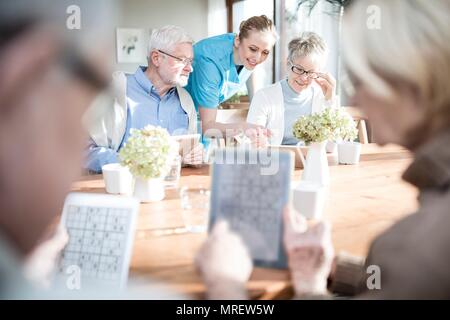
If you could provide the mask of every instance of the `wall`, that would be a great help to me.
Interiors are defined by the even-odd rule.
[[[119,14],[117,27],[130,28],[145,28],[147,38],[151,29],[160,27],[169,24],[177,25],[185,28],[190,35],[197,41],[208,36],[208,28],[207,24],[208,10],[208,0],[187,0],[183,1],[177,0],[118,0],[119,4]],[[137,64],[119,64],[116,59],[116,70],[132,72],[137,68]],[[146,38],[146,45],[149,42]]]

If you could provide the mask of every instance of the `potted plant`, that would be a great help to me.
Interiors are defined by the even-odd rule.
[[[121,164],[129,168],[135,179],[134,196],[141,200],[141,202],[150,202],[162,200],[165,195],[163,179],[169,171],[173,160],[178,153],[178,148],[177,144],[171,137],[166,129],[149,125],[140,130],[131,129],[130,133],[130,137],[124,147],[120,150],[119,155],[121,160]]]
[[[354,0],[297,0],[293,12],[288,13],[286,19],[291,22],[297,22],[299,18],[298,12],[303,12],[305,18],[311,18],[313,11],[320,10],[318,11],[336,19],[337,25],[337,29],[338,47],[342,37],[342,32],[343,18],[345,10],[352,2]],[[340,53],[340,49],[336,52],[337,70],[336,76],[337,82],[337,92],[340,92],[342,78],[346,77],[342,70]],[[324,33],[321,26],[320,33]],[[317,19],[316,15],[313,19]]]
[[[340,164],[356,164],[359,162],[361,147],[361,143],[353,141],[356,139],[358,131],[355,123],[352,117],[348,114],[342,114],[338,121],[338,131],[337,136],[343,140],[338,143],[338,160]]]
[[[356,136],[356,127],[351,116],[346,111],[341,108],[327,108],[321,112],[301,117],[293,124],[293,135],[308,146],[308,150],[306,160],[305,167],[302,178],[304,180],[316,182],[323,185],[329,184],[329,174],[328,163],[325,149],[328,141],[336,141],[340,139],[349,139]]]
[[[246,91],[239,91],[231,97],[222,103],[219,108],[222,109],[248,109],[249,105],[249,100],[248,95]]]
[[[323,185],[329,185],[329,171],[327,158],[325,150],[326,146],[328,140],[334,140],[335,135],[334,128],[335,128],[334,121],[334,109],[328,108],[322,112],[300,117],[293,125],[293,135],[308,146],[308,150],[303,172],[302,179],[306,181],[313,181]]]

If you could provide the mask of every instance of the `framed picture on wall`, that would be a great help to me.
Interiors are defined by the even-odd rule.
[[[117,63],[145,63],[146,59],[146,53],[145,55],[146,47],[145,42],[144,29],[134,28],[117,28],[116,33],[117,57]]]

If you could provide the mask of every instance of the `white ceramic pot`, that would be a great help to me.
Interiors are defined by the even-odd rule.
[[[308,181],[317,183],[320,185],[329,185],[330,178],[329,175],[329,170],[327,156],[325,151],[327,140],[319,143],[311,143],[308,149],[305,166],[302,176],[302,181]]]
[[[162,178],[143,179],[138,177],[135,179],[134,194],[132,194],[142,202],[155,202],[164,199],[165,195],[165,189],[164,182]]]
[[[358,164],[359,162],[361,149],[361,145],[359,142],[355,142],[343,141],[338,144],[338,160],[340,164]]]

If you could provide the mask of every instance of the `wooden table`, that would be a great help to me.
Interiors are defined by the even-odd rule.
[[[411,161],[411,156],[408,151],[396,146],[387,146],[382,148],[369,144],[363,146],[361,160],[358,165],[330,165],[330,193],[324,214],[325,218],[332,222],[332,237],[336,252],[343,250],[352,254],[365,255],[373,238],[403,216],[417,209],[416,190],[401,180],[401,174]],[[164,201],[141,205],[131,265],[131,276],[140,276],[145,286],[155,280],[164,282],[171,290],[197,298],[203,298],[205,289],[193,264],[193,259],[201,243],[206,239],[206,234],[194,234],[186,233],[182,223],[180,202],[177,190],[168,189]],[[251,298],[270,299],[285,297],[290,292],[289,273],[284,270],[278,270],[255,268],[248,285]],[[183,168],[179,186],[202,186],[210,187],[209,167],[205,166],[200,168]],[[73,191],[105,193],[102,175],[84,177],[73,186]],[[300,180],[301,170],[296,170],[293,175],[293,183]]]

